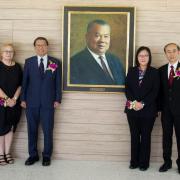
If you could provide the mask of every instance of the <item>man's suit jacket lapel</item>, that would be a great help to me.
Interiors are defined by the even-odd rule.
[[[162,75],[162,79],[167,87],[168,90],[168,65],[167,63],[164,67],[163,71],[161,72],[163,72]]]
[[[35,64],[36,68],[34,69],[37,69],[39,76],[41,76],[39,69],[38,62],[38,56],[35,56],[36,61],[35,59],[34,63],[35,62],[34,66]],[[44,73],[43,77],[44,79],[47,73],[47,69],[50,63],[51,58],[48,56],[47,57],[47,67],[44,69],[46,69]]]
[[[88,64],[87,63],[88,66],[86,67],[93,70],[93,73],[100,74],[102,75],[100,76],[104,76],[104,73],[102,69],[95,59],[94,58],[86,48],[85,52],[86,50],[87,58],[87,62]]]
[[[112,55],[108,53],[105,54],[107,61],[108,64],[113,77],[114,82],[118,82],[119,76],[118,78],[119,74],[117,68],[118,68],[116,64],[114,62],[112,58]]]
[[[99,80],[100,78],[102,82],[105,82],[109,84],[114,84],[114,80],[113,82],[112,78],[106,76],[105,72],[103,70],[91,54],[88,50],[89,49],[84,50],[86,51],[86,56],[87,56],[85,60],[86,60],[87,68],[91,69],[92,70],[94,71],[90,73],[94,73]]]
[[[178,70],[180,67],[180,62],[178,62],[176,70]]]
[[[47,69],[50,63],[50,58],[51,57],[47,56],[48,60],[47,58],[47,66],[45,72],[45,76],[47,74],[48,70]]]
[[[165,82],[167,86],[167,89],[169,85],[168,84],[168,77],[169,79],[168,74],[168,64],[166,64],[166,66],[164,68],[163,75],[163,79]],[[177,82],[178,79],[176,78],[173,79],[172,87],[174,87],[174,86]],[[176,71],[179,67],[180,69],[180,65],[179,61],[176,69]]]
[[[176,77],[176,78],[173,79],[173,84],[172,85],[173,87],[177,85],[176,84],[180,81],[180,79]],[[180,67],[180,63],[179,61],[176,69],[177,71]]]
[[[113,61],[111,59],[110,54],[106,53],[105,56],[106,56],[107,62],[111,71],[113,77],[115,81],[117,76],[116,67],[114,67]]]
[[[46,69],[47,69],[50,63],[50,61],[52,61],[49,55],[47,61],[47,65]]]
[[[49,70],[47,70],[48,67],[50,63],[50,61],[53,61],[50,56],[47,56],[48,60],[47,58],[47,67],[46,68],[44,77],[48,75],[47,74]]]
[[[32,67],[33,65],[32,69],[36,72],[37,72],[37,73],[40,77],[40,73],[38,63],[38,57],[36,56],[34,56],[34,58],[32,62]]]

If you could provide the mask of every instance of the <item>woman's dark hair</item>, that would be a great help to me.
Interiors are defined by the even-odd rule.
[[[147,66],[149,67],[151,65],[152,57],[151,52],[149,48],[145,46],[142,46],[138,48],[136,52],[135,63],[135,65],[139,67],[140,65],[138,60],[138,56],[140,52],[144,50],[148,52],[149,58],[149,60]]]
[[[39,40],[44,40],[46,42],[47,46],[49,45],[48,40],[44,37],[37,37],[34,41],[33,45],[34,43],[34,47],[36,45],[36,41]]]

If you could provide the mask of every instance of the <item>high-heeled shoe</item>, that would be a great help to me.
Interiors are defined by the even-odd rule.
[[[3,165],[7,165],[6,158],[5,160],[5,155],[0,155],[0,165],[5,166]]]
[[[13,164],[14,162],[14,160],[11,154],[9,153],[7,154],[5,154],[5,159],[8,164]]]

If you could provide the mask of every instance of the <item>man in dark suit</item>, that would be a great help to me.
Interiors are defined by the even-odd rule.
[[[123,67],[119,59],[115,56],[110,53],[106,52],[109,48],[110,44],[110,27],[108,23],[103,20],[95,20],[91,22],[90,22],[87,27],[86,40],[87,47],[85,49],[71,57],[70,68],[70,83],[72,84],[76,84],[99,85],[124,85],[125,74],[124,73]]]
[[[177,77],[178,71],[180,72],[180,64],[178,60],[179,52],[180,50],[178,45],[174,43],[169,43],[164,47],[164,51],[167,59],[168,59],[169,63],[159,68],[161,84],[160,89],[161,89],[160,94],[160,102],[161,106],[160,107],[162,112],[161,117],[163,132],[163,152],[164,164],[160,167],[159,171],[161,172],[165,172],[166,171],[172,167],[172,162],[171,158],[172,152],[172,146],[173,126],[174,126],[176,137],[178,154],[177,163],[179,174],[180,172],[180,104],[179,106],[180,100],[180,77]]]
[[[50,165],[51,158],[53,146],[53,137],[54,115],[54,108],[58,107],[61,101],[61,63],[56,59],[52,57],[47,55],[48,51],[48,42],[46,38],[42,37],[39,37],[34,40],[34,44],[35,50],[37,55],[26,59],[24,67],[23,81],[22,85],[21,106],[26,108],[26,112],[28,131],[28,142],[29,158],[26,160],[25,165],[31,165],[38,161],[39,157],[37,147],[38,130],[39,122],[41,122],[43,132],[44,136],[44,149],[42,154],[43,158],[42,165],[46,166]]]

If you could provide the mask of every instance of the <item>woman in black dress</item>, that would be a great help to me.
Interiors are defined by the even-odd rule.
[[[15,131],[20,118],[21,112],[19,97],[21,89],[22,73],[22,71],[20,65],[13,61],[14,53],[14,49],[12,44],[6,44],[2,46],[1,50],[0,71],[0,165],[10,164],[14,163],[14,159],[12,157],[10,153],[10,150],[13,138],[13,134]]]
[[[131,139],[131,159],[129,168],[134,169],[138,167],[143,171],[148,169],[149,165],[150,158],[151,140],[151,134],[153,127],[156,115],[157,115],[157,104],[156,102],[159,89],[159,79],[158,70],[152,67],[151,66],[151,53],[149,48],[142,46],[137,50],[136,57],[136,66],[129,69],[126,79],[125,84],[125,92],[127,100],[125,111],[127,113],[127,117],[130,129]]]

